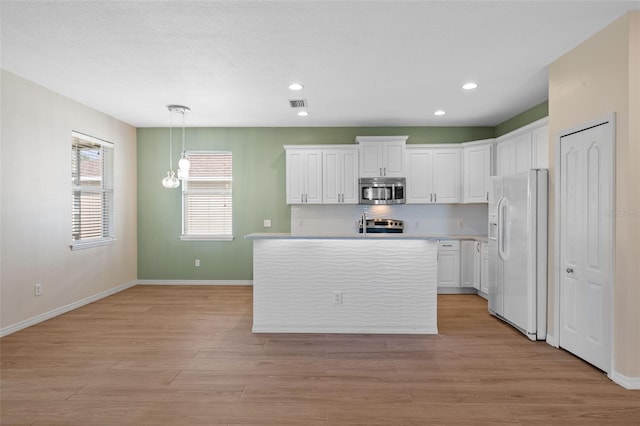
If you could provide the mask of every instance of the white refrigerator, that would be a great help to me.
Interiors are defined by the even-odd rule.
[[[546,340],[547,292],[547,205],[548,171],[544,169],[533,169],[528,171],[505,176],[492,177],[492,190],[489,201],[489,270],[488,305],[490,313],[510,324],[522,332],[531,340]]]

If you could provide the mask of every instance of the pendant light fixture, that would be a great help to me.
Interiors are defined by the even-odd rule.
[[[169,142],[170,147],[169,152],[170,167],[166,177],[162,181],[163,186],[170,189],[177,188],[180,183],[179,179],[176,177],[172,167],[172,157],[173,153],[172,144],[172,116],[174,112],[178,112],[183,114],[183,151],[184,149],[184,112],[190,108],[178,105],[170,105],[167,107],[170,113]]]
[[[178,166],[178,178],[182,180],[187,178],[189,172],[190,166],[190,162],[186,155],[186,147],[185,149],[186,142],[185,117],[185,113],[191,109],[185,106],[173,105],[174,111],[182,114],[182,151]]]

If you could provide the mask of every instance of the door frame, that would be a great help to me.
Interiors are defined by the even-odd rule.
[[[611,379],[615,370],[614,360],[614,317],[615,275],[615,214],[614,214],[616,195],[615,191],[616,185],[616,118],[615,113],[610,113],[595,119],[581,124],[575,127],[563,130],[555,136],[554,163],[555,171],[554,175],[555,179],[554,187],[555,197],[554,215],[555,219],[554,228],[554,267],[553,274],[555,278],[554,295],[554,336],[547,335],[547,343],[559,349],[560,333],[561,328],[560,321],[560,301],[561,293],[560,289],[561,275],[560,255],[561,231],[560,227],[561,221],[561,140],[565,136],[607,123],[612,123],[609,133],[612,143],[611,161],[609,165],[612,173],[610,182],[611,204],[611,219],[609,223],[611,238],[610,264],[609,279],[610,284],[606,290],[609,307],[609,328],[610,338],[609,343],[610,363],[607,375]]]

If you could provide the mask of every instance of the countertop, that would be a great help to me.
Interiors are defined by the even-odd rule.
[[[396,234],[390,233],[369,233],[365,235],[361,234],[354,234],[316,235],[311,235],[284,233],[253,233],[243,237],[247,239],[313,239],[328,240],[351,239],[378,239],[401,240],[473,240],[483,242],[487,242],[487,236],[481,235],[446,235],[436,234],[414,233],[400,233]]]

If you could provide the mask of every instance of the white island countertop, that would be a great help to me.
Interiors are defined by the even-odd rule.
[[[487,242],[487,236],[481,235],[449,235],[435,234],[413,233],[367,233],[366,235],[353,233],[347,234],[318,234],[312,235],[284,233],[253,233],[245,236],[246,239],[308,239],[333,240],[356,239],[379,239],[402,240],[473,240],[483,242]]]

